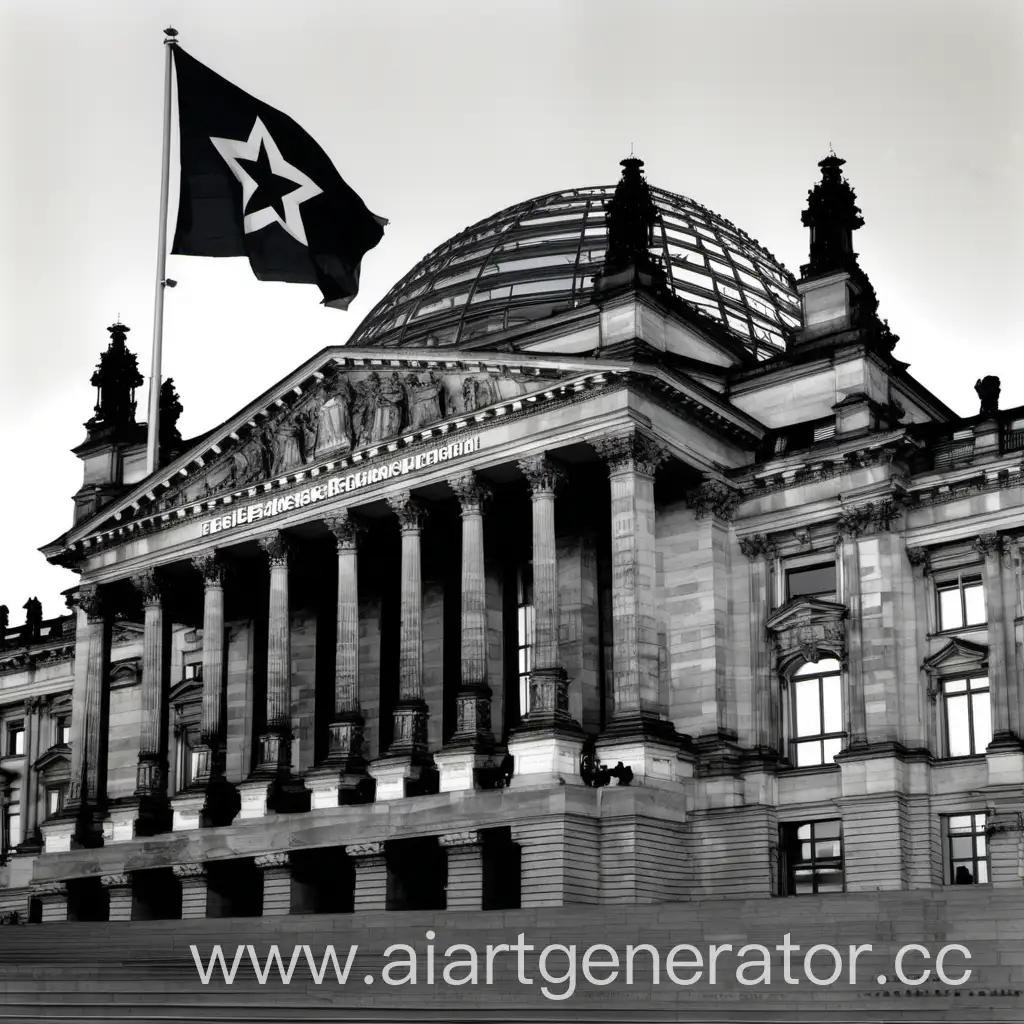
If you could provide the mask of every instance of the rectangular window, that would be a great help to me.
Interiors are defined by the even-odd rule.
[[[796,895],[843,891],[844,885],[841,820],[834,819],[822,821],[783,824],[781,842],[784,859],[784,895]]]
[[[196,724],[184,728],[179,735],[179,790],[187,789],[194,781],[198,773],[200,755],[196,748],[200,745],[200,726]]]
[[[789,681],[792,692],[792,733],[793,763],[798,767],[831,764],[842,748],[844,736],[840,663],[835,659],[823,659],[815,663],[805,663]]]
[[[988,851],[986,829],[986,815],[982,813],[951,815],[946,818],[946,832],[948,840],[948,883],[953,884],[986,884],[989,880]]]
[[[837,592],[837,580],[836,565],[834,561],[786,569],[786,601],[799,597],[816,597],[823,600],[835,601]]]
[[[187,663],[183,665],[183,679],[187,681],[201,681],[202,677],[202,662],[198,662]]]
[[[517,590],[517,643],[518,655],[519,705],[521,715],[525,715],[530,709],[530,678],[533,668],[534,618],[532,567],[526,564],[518,573]]]
[[[69,746],[71,741],[71,729],[70,718],[66,716],[58,719],[57,726],[57,743],[64,746]]]
[[[46,814],[48,818],[58,814],[62,811],[65,804],[67,785],[61,785],[48,787],[46,791]]]
[[[8,851],[13,850],[21,841],[21,823],[20,804],[12,803],[7,806],[4,814],[3,841],[3,850]]]
[[[946,753],[948,757],[961,757],[984,753],[992,738],[989,681],[987,677],[942,679],[942,692],[944,705],[946,732]]]
[[[7,756],[24,756],[25,750],[25,733],[23,723],[17,723],[8,726],[6,753]]]
[[[987,620],[983,582],[980,575],[962,575],[954,579],[936,584],[938,603],[938,626],[940,631],[945,631],[969,628],[984,625]]]

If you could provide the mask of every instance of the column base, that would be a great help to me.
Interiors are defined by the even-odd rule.
[[[358,766],[333,765],[329,759],[323,765],[308,772],[304,778],[305,785],[310,792],[310,809],[315,810],[343,805],[372,802],[374,796],[374,781],[367,774],[366,762],[361,760]]]
[[[238,820],[248,820],[267,816],[270,813],[290,813],[309,809],[310,793],[305,787],[301,779],[288,775],[266,776],[259,770],[250,778],[237,786],[240,802]]]
[[[216,827],[230,824],[239,813],[239,797],[235,787],[223,778],[216,778],[198,783],[171,798],[170,803],[172,811],[171,831],[188,831],[208,827]]]
[[[107,816],[103,823],[103,838],[104,844],[130,841],[140,837],[152,836],[167,830],[173,824],[171,809],[165,798],[136,796],[129,801],[109,808]]]
[[[375,801],[383,801],[399,799],[409,796],[423,795],[438,792],[438,771],[432,764],[425,764],[412,755],[388,756],[369,765],[369,773],[376,782]]]
[[[681,748],[681,737],[675,737],[638,734],[617,735],[613,733],[603,735],[596,740],[596,754],[603,767],[613,767],[619,763],[631,769],[633,777],[628,784],[648,786],[675,786],[694,775],[696,757],[691,753],[685,753]],[[612,777],[608,785],[623,785],[620,778]]]
[[[72,849],[97,847],[102,845],[103,829],[105,814],[98,810],[94,811],[80,805],[76,807],[67,808],[60,815],[41,824],[40,828],[43,838],[43,852],[67,852]]]
[[[494,760],[493,754],[477,752],[471,748],[442,751],[434,755],[434,761],[437,766],[439,779],[439,792],[469,791],[482,788],[478,782],[477,773],[479,769],[490,766]]]
[[[509,788],[540,788],[564,784],[583,785],[580,773],[580,760],[585,738],[584,733],[531,730],[519,730],[510,737],[508,744],[509,754],[514,758],[515,770]]]

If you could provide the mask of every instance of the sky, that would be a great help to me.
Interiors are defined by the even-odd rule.
[[[635,149],[652,184],[690,197],[739,225],[797,274],[808,253],[800,213],[830,144],[842,158],[867,222],[854,241],[911,372],[962,416],[978,412],[973,382],[987,373],[1003,378],[1002,407],[1024,404],[1024,308],[1018,298],[1024,276],[1024,204],[1020,187],[1024,148],[1024,5],[1017,0],[568,0],[103,0],[3,0],[0,9],[0,601],[19,625],[27,597],[38,596],[48,617],[65,611],[60,592],[77,582],[74,573],[48,565],[37,549],[69,529],[82,466],[69,450],[81,442],[96,397],[88,381],[117,317],[130,327],[129,344],[149,374],[159,202],[164,26],[173,25],[185,50],[240,87],[291,116],[319,142],[371,210],[390,219],[383,241],[364,258],[360,295],[347,312],[321,307],[315,286],[257,282],[245,260],[170,256],[167,273],[180,284],[167,294],[163,375],[173,377],[185,407],[179,426],[187,437],[217,425],[324,346],[344,343],[370,309],[422,256],[459,230],[511,204],[558,189],[616,182],[620,159]],[[174,223],[176,167],[172,164],[170,224]]]

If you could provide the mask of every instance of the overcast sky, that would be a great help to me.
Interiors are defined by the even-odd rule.
[[[19,624],[26,597],[38,594],[48,616],[64,611],[59,593],[77,577],[47,564],[37,549],[69,528],[82,465],[68,450],[82,441],[95,398],[88,381],[116,316],[132,328],[129,341],[148,375],[156,249],[163,75],[162,28],[173,23],[185,49],[235,84],[290,115],[318,140],[369,207],[392,221],[383,240],[364,260],[361,294],[347,313],[322,308],[316,287],[256,282],[246,261],[170,257],[168,272],[180,285],[168,294],[163,375],[174,377],[185,407],[180,427],[187,437],[219,423],[323,346],[344,342],[376,301],[421,257],[458,230],[510,204],[557,189],[614,182],[632,143],[651,183],[691,197],[738,224],[797,274],[808,250],[799,214],[830,142],[844,159],[866,220],[856,245],[912,373],[962,415],[978,411],[972,382],[990,372],[1003,378],[1003,407],[1024,404],[1021,195],[1024,4],[1016,0],[630,0],[471,0],[274,0],[93,0],[89,3],[5,0],[0,5],[0,419],[0,600]]]

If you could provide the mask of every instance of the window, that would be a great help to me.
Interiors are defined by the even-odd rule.
[[[825,600],[835,601],[837,592],[837,578],[835,561],[830,561],[816,564],[791,568],[786,570],[786,601],[798,597],[815,597]]]
[[[938,607],[938,626],[940,631],[957,630],[985,624],[987,618],[985,605],[984,586],[980,575],[962,575],[954,579],[937,583]]]
[[[984,753],[992,738],[989,681],[987,677],[942,679],[942,693],[944,704],[946,732],[946,752],[948,757],[961,757]]]
[[[783,877],[785,895],[796,895],[844,891],[841,824],[839,819],[788,824],[782,827],[782,846],[785,870]]]
[[[25,750],[25,733],[23,723],[19,723],[8,726],[6,753],[7,756],[24,756]]]
[[[20,803],[9,803],[4,812],[2,843],[4,852],[12,850],[21,842],[21,824]]]
[[[948,858],[948,880],[950,884],[986,884],[989,879],[986,827],[986,815],[981,813],[947,816]]]
[[[843,746],[842,698],[840,664],[837,659],[824,659],[814,663],[805,663],[793,676],[790,682],[792,693],[792,735],[793,763],[798,767],[831,764]]]
[[[63,784],[56,786],[48,786],[46,792],[46,813],[47,817],[52,817],[57,815],[63,810],[66,799],[67,784]]]
[[[530,677],[533,665],[534,621],[532,574],[532,566],[526,565],[519,571],[517,585],[517,639],[518,657],[519,705],[521,715],[525,715],[530,709]]]
[[[69,716],[63,716],[57,719],[56,737],[58,745],[69,746],[71,741],[71,725]]]
[[[193,782],[198,774],[200,754],[197,748],[200,746],[200,729],[198,723],[184,727],[179,736],[179,790],[187,789]]]
[[[183,679],[189,681],[201,681],[202,677],[202,662],[192,662],[183,665]]]

